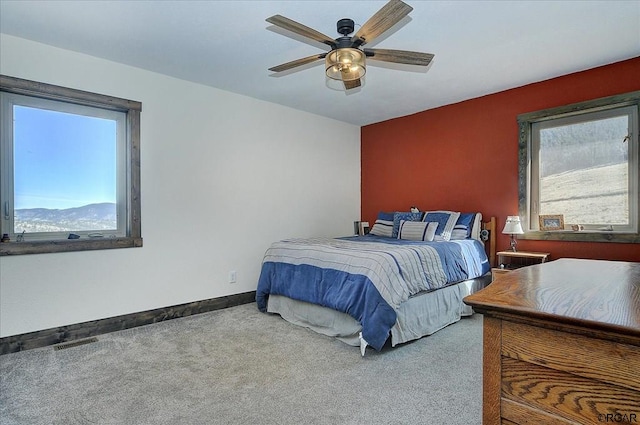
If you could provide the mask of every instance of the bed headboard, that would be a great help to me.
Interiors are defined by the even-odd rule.
[[[482,229],[489,231],[489,262],[492,268],[495,266],[496,250],[496,217],[491,217],[489,221],[482,223]]]

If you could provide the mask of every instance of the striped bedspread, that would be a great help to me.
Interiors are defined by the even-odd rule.
[[[417,242],[369,236],[335,239],[324,238],[287,240],[274,243],[265,253],[258,285],[256,299],[259,309],[265,312],[269,294],[283,295],[295,299],[321,305],[349,314],[361,323],[363,338],[378,351],[382,348],[396,319],[396,309],[411,296],[423,291],[431,291],[456,282],[481,276],[490,269],[482,243],[471,239],[445,242]]]

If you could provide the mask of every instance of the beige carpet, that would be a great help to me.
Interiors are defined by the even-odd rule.
[[[482,317],[474,315],[420,340],[378,352],[369,348],[362,358],[358,348],[290,324],[277,316],[260,313],[253,303],[100,336],[97,342],[57,351],[50,347],[0,356],[0,424],[372,424],[423,424],[472,425],[481,423]]]

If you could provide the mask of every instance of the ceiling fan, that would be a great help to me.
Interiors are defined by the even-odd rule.
[[[414,9],[400,0],[391,0],[371,17],[353,36],[349,36],[354,30],[354,21],[348,18],[340,19],[337,23],[337,32],[343,35],[335,40],[315,30],[281,15],[275,15],[266,19],[269,23],[297,34],[328,45],[331,51],[299,59],[269,68],[270,71],[277,73],[324,59],[326,75],[331,79],[342,81],[346,90],[361,87],[361,79],[366,72],[366,59],[413,65],[428,66],[434,56],[433,54],[399,50],[360,48],[365,44],[371,42],[400,21]]]

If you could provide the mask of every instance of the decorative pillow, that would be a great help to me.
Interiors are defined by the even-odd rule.
[[[417,222],[421,221],[422,216],[421,212],[414,213],[410,212],[395,212],[393,219],[393,231],[391,237],[396,239],[398,236],[398,232],[401,220],[412,221],[417,221]]]
[[[425,215],[422,221],[427,222],[438,222],[438,227],[434,239],[437,241],[442,240],[446,241],[450,240],[452,232],[460,214],[459,212],[445,211],[430,211],[425,213]]]
[[[379,212],[378,216],[372,228],[369,233],[374,235],[386,237],[392,237],[394,222],[394,213]]]
[[[421,222],[401,220],[400,222],[398,234],[398,239],[418,241],[433,241],[438,224],[437,222]]]
[[[475,216],[474,223],[473,221],[470,237],[477,240],[481,240],[480,232],[481,232],[483,226],[482,219],[482,213],[478,212],[477,212]]]
[[[451,238],[449,239],[453,240],[466,239],[471,237],[471,233],[475,218],[476,213],[461,213],[452,231]]]

